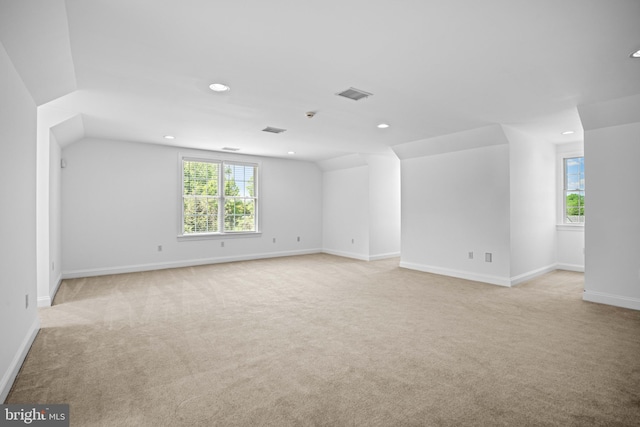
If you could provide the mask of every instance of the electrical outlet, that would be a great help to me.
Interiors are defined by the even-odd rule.
[[[273,243],[276,243],[276,239],[275,236],[273,239]]]
[[[299,235],[297,238],[297,242],[300,242],[301,240]]]
[[[160,252],[162,252],[163,248],[162,245],[158,245],[157,247],[157,251]]]
[[[351,241],[352,245],[353,243],[354,245],[355,239],[352,238]]]
[[[221,247],[224,247],[224,241],[221,241]]]
[[[25,294],[25,309],[28,309],[29,305],[29,295],[27,294]]]
[[[485,262],[487,262],[491,263],[492,261],[492,253],[485,253]]]
[[[471,252],[468,252],[468,259],[472,259],[474,258],[474,254],[471,250]]]

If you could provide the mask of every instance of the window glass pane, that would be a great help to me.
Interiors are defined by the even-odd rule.
[[[567,176],[567,182],[566,189],[569,190],[577,190],[581,188],[580,186],[581,182],[580,176],[576,174],[571,174]]]
[[[236,183],[233,166],[225,165],[225,196],[238,196],[240,192],[239,188]]]
[[[215,162],[183,160],[183,174],[182,178],[183,192],[183,234],[215,232],[219,231],[218,216],[219,174],[220,168],[220,164]]]
[[[255,180],[254,176],[255,170],[255,166],[235,165],[225,164],[225,196],[255,197]]]
[[[182,162],[183,169],[182,178],[183,195],[182,200],[183,234],[222,232],[257,231],[256,219],[255,178],[257,168],[253,165],[232,164],[213,161],[184,160]],[[221,197],[224,193],[225,200],[221,210]],[[224,174],[221,181],[219,173]],[[225,216],[220,219],[220,213]]]
[[[581,165],[582,165],[579,158],[567,158],[569,159],[565,159],[565,169],[567,174],[579,174],[581,169]]]
[[[195,229],[195,200],[192,198],[183,197],[183,233],[193,233]]]
[[[256,231],[255,216],[255,199],[229,198],[225,199],[225,231],[230,231],[234,232],[241,231]]]
[[[184,160],[183,163],[183,195],[203,195],[216,196],[218,192],[219,163],[188,161]]]
[[[573,223],[580,222],[584,222],[584,192],[568,192],[566,196],[565,208],[566,210],[566,218],[567,222]]]
[[[242,223],[242,227],[243,231],[256,231],[255,203],[257,202],[253,199],[249,199],[244,201],[244,212],[245,212]]]
[[[209,232],[219,232],[218,209],[219,202],[217,198],[209,198],[207,201],[207,211]]]
[[[585,198],[584,158],[582,157],[564,159],[564,221],[567,223],[583,223],[585,216],[584,204]]]

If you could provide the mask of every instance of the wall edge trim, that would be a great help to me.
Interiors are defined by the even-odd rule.
[[[12,387],[26,357],[40,329],[40,320],[36,313],[36,316],[25,337],[7,370],[0,381],[0,402],[4,403]]]
[[[48,307],[52,305],[53,301],[62,281],[62,273],[60,273],[57,278],[55,283],[56,283],[52,290],[51,288],[50,290],[50,294],[47,296],[42,297],[38,297],[38,307]]]
[[[584,273],[585,269],[584,265],[573,264],[559,263],[558,262],[557,269],[560,270],[565,270],[569,271],[582,272]]]
[[[583,294],[583,300],[590,302],[603,304],[636,310],[640,310],[640,298],[636,298],[617,295],[594,291],[585,290]]]
[[[383,253],[369,256],[369,260],[372,261],[385,259],[398,257],[402,256],[400,252],[390,252],[388,253]]]
[[[558,268],[558,264],[554,263],[537,269],[535,269],[510,278],[511,286],[517,285],[524,282],[532,279],[541,275],[554,271]]]
[[[196,259],[166,262],[160,263],[153,263],[93,269],[75,270],[63,272],[62,279],[69,279],[100,276],[106,275],[130,273],[195,266],[230,262],[255,260],[262,259],[322,253],[321,249],[307,249],[303,250],[273,252],[211,258]]]
[[[399,266],[403,268],[425,272],[452,277],[489,284],[507,287],[511,287],[511,280],[507,277],[494,276],[475,273],[466,271],[456,270],[420,264],[401,261]]]
[[[370,261],[371,259],[369,256],[351,252],[342,251],[338,251],[330,249],[322,249],[322,253],[349,258],[356,259],[364,261]]]

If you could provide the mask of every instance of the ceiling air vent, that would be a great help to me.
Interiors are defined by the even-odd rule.
[[[340,96],[357,101],[368,97],[374,95],[372,94],[352,87],[348,89],[336,94],[336,95]]]
[[[286,129],[282,129],[268,126],[264,129],[261,131],[272,133],[277,133],[275,134],[281,133],[286,131]]]
[[[241,150],[239,148],[231,147],[223,147],[222,150],[227,151],[231,151],[233,152]]]

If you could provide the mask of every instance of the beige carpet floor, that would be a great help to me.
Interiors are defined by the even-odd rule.
[[[583,275],[559,270],[514,288],[504,288],[398,268],[398,259],[365,262],[320,254],[63,281],[52,307],[39,310],[43,324],[6,403],[70,403],[72,426],[606,426],[640,426],[640,312],[582,301]]]

